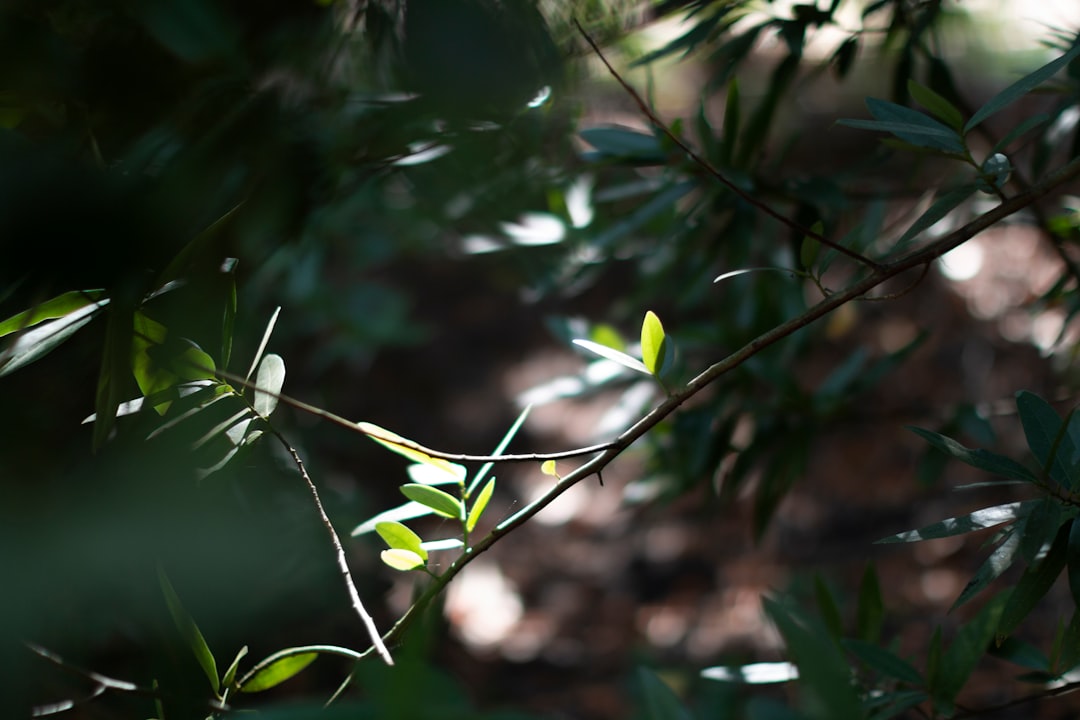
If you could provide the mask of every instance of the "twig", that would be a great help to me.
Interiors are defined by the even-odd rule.
[[[561,460],[595,454],[609,448],[611,443],[602,443],[559,452],[494,455],[476,455],[446,452],[430,448],[398,435],[393,437],[381,436],[378,432],[365,429],[365,424],[354,422],[333,413],[284,394],[260,388],[254,383],[230,372],[219,369],[215,371],[217,375],[231,383],[268,395],[294,408],[321,418],[351,431],[360,433],[373,438],[383,439],[394,444],[406,447],[434,458],[461,463],[480,463],[541,462],[548,460]]]
[[[967,710],[953,716],[953,720],[968,717],[982,717],[1043,699],[1065,695],[1080,690],[1080,682],[1073,682],[1062,686],[1008,701],[999,705],[973,710]]]
[[[335,551],[336,560],[351,600],[353,608],[364,624],[373,644],[373,646],[388,665],[394,665],[393,660],[381,638],[373,619],[364,606],[352,577],[340,539],[325,510],[316,487],[306,470],[304,463],[295,449],[275,427],[269,426],[270,432],[277,438],[290,454],[300,474],[307,484],[322,522],[328,532]]]
[[[725,176],[707,160],[676,136],[648,105],[636,90],[614,69],[597,44],[576,18],[573,22],[577,29],[613,77],[631,97],[641,112],[652,125],[684,152],[696,164],[743,200],[777,221],[803,235],[808,236],[846,256],[876,271],[881,271],[884,266],[823,236],[823,235],[788,218],[743,190]]]

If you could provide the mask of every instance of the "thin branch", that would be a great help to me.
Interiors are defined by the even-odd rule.
[[[329,534],[334,549],[337,562],[351,600],[353,608],[364,624],[373,644],[373,646],[388,665],[394,665],[393,660],[381,638],[373,619],[364,606],[352,577],[340,539],[325,510],[316,487],[306,470],[304,463],[295,449],[275,427],[269,426],[270,432],[277,438],[290,454],[300,474],[307,484],[322,522]]]
[[[1049,698],[1062,696],[1080,690],[1080,682],[1073,682],[1041,692],[1014,699],[999,705],[973,710],[967,710],[953,716],[953,720],[969,717],[983,717],[1026,704]]]
[[[777,221],[803,235],[808,236],[846,256],[876,271],[882,271],[882,265],[825,237],[821,234],[803,226],[778,212],[740,188],[725,176],[707,160],[676,136],[648,105],[636,90],[614,69],[597,44],[576,18],[574,22],[577,29],[612,76],[622,87],[633,100],[641,112],[653,126],[678,147],[696,164],[743,200]]]
[[[541,462],[548,460],[561,460],[596,454],[611,447],[611,443],[602,443],[559,452],[492,455],[476,455],[446,452],[424,446],[406,438],[382,436],[377,432],[365,429],[365,425],[355,422],[282,393],[260,388],[254,383],[230,372],[218,369],[214,373],[229,382],[268,395],[291,407],[318,417],[349,430],[376,439],[382,439],[438,459],[461,463],[482,463]]]
[[[501,523],[473,547],[469,548],[438,577],[382,638],[388,645],[396,642],[415,618],[467,564],[494,545],[499,539],[525,523],[578,482],[592,475],[597,475],[627,448],[692,397],[725,374],[733,370],[765,349],[825,316],[846,303],[856,300],[887,280],[906,271],[929,263],[1007,217],[1026,207],[1058,186],[1080,176],[1080,159],[1074,159],[1026,192],[1012,198],[945,236],[881,268],[848,288],[830,295],[804,313],[767,331],[724,359],[714,364],[671,395],[612,442],[596,456],[564,476],[546,493]]]

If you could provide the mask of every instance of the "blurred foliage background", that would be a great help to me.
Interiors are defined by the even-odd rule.
[[[718,183],[647,122],[574,28],[577,19],[680,137],[753,198],[872,257],[885,258],[901,228],[954,188],[947,225],[986,207],[968,169],[901,151],[864,132],[833,126],[838,117],[862,117],[867,94],[909,105],[912,79],[970,112],[1014,76],[1070,46],[1075,26],[1038,27],[1012,48],[1001,3],[855,2],[372,0],[237,2],[230,0],[6,0],[0,8],[0,317],[6,318],[66,291],[103,289],[111,301],[98,319],[40,360],[0,378],[0,531],[4,592],[0,611],[9,716],[72,694],[85,682],[28,653],[28,639],[85,668],[170,688],[171,717],[206,716],[204,679],[177,637],[162,600],[155,567],[163,566],[215,652],[228,656],[246,644],[258,658],[286,644],[367,645],[346,601],[307,491],[273,443],[253,444],[212,475],[223,449],[202,441],[224,415],[170,425],[151,408],[107,424],[100,420],[142,391],[117,353],[138,311],[242,376],[277,305],[283,309],[270,343],[290,367],[285,392],[353,420],[369,420],[441,449],[480,453],[494,446],[527,401],[539,406],[514,447],[551,450],[611,438],[659,398],[655,385],[572,354],[572,337],[629,347],[645,309],[657,311],[677,344],[666,378],[673,386],[816,301],[820,290],[789,273],[753,272],[713,283],[725,271],[819,266],[823,286],[836,289],[865,271],[827,249],[807,259],[802,234],[767,217]],[[802,583],[819,568],[841,586],[859,576],[870,540],[942,506],[943,463],[897,432],[904,423],[929,426],[986,444],[1012,442],[994,404],[1022,386],[1052,396],[1071,393],[1076,301],[1068,261],[1076,223],[1064,214],[1007,237],[1048,280],[1027,285],[1006,269],[959,294],[936,269],[914,293],[893,303],[859,303],[752,359],[664,424],[605,478],[494,554],[491,583],[460,591],[401,647],[402,675],[362,663],[355,696],[371,717],[453,717],[403,705],[421,684],[463,717],[507,707],[561,717],[628,718],[641,703],[630,672],[638,662],[671,666],[671,682],[686,690],[686,667],[776,653],[775,634],[754,619],[743,636],[721,628],[763,591]],[[305,458],[341,533],[396,502],[404,466],[356,434],[285,407],[279,424]],[[1044,93],[979,132],[985,150],[1036,111],[1046,117],[1008,146],[1018,181],[1030,183],[1079,152],[1077,63]],[[377,562],[377,545],[361,537],[346,549],[380,628],[399,615],[411,590]],[[938,560],[964,564],[948,553],[897,569],[901,612],[916,616],[949,591],[925,591],[928,575],[956,584]],[[278,689],[267,705],[330,693],[349,667],[321,659],[317,669]],[[72,710],[71,717],[149,716],[148,699],[120,694]],[[499,510],[508,511],[535,493],[538,471],[510,468]],[[736,691],[703,686],[690,696],[740,707]],[[884,289],[896,293],[916,280],[905,276]]]

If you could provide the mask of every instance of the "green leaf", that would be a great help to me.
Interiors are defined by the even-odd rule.
[[[99,375],[95,399],[95,409],[96,419],[93,432],[93,445],[95,449],[101,448],[114,427],[117,410],[120,404],[123,390],[131,372],[131,352],[133,332],[133,315],[131,309],[113,304],[109,310],[106,328],[106,335],[102,363]]]
[[[859,638],[868,642],[877,642],[880,636],[884,618],[884,608],[879,579],[873,564],[868,564],[861,581],[856,615],[857,619],[856,625]]]
[[[903,250],[922,233],[937,223],[958,207],[974,194],[978,187],[975,183],[963,185],[938,196],[922,216],[917,219],[896,241],[891,252],[895,254]]]
[[[382,561],[391,568],[400,571],[409,571],[416,570],[424,566],[427,562],[419,554],[413,551],[399,548],[394,548],[382,551],[380,556]]]
[[[666,336],[662,325],[657,315],[650,310],[645,315],[641,330],[641,343],[643,364],[652,375],[659,376],[663,367],[665,355]]]
[[[253,357],[251,365],[245,377],[245,384],[249,381],[259,365],[280,314],[281,308],[279,305],[273,313],[265,329],[259,345],[256,352]]]
[[[1069,533],[1066,556],[1069,587],[1075,604],[1080,608],[1080,523],[1074,520],[1070,524],[1071,528]]]
[[[256,387],[259,389],[254,392],[253,406],[256,412],[264,418],[268,418],[276,409],[285,377],[285,365],[281,356],[272,353],[264,356],[259,364],[256,379]]]
[[[1048,658],[1037,648],[1031,644],[1011,636],[999,644],[991,645],[990,654],[994,656],[1031,670],[1050,673],[1050,663]]]
[[[27,329],[47,320],[53,320],[66,317],[77,311],[89,306],[104,307],[108,302],[107,298],[103,299],[105,290],[98,289],[94,290],[74,291],[65,293],[17,314],[0,323],[0,337]]]
[[[915,542],[969,533],[1016,520],[1028,514],[1039,501],[1030,500],[1004,504],[981,509],[965,515],[946,519],[919,529],[902,532],[877,540],[876,543],[881,544],[904,542]]]
[[[1005,598],[998,596],[989,601],[976,616],[961,626],[952,642],[942,655],[938,669],[939,674],[932,693],[936,700],[944,701],[951,706],[955,698],[986,651],[994,635],[994,629],[1001,617]]]
[[[691,716],[668,685],[661,680],[655,673],[645,667],[639,667],[637,673],[644,702],[644,717],[650,720],[691,720]]]
[[[906,711],[924,703],[929,698],[925,692],[916,690],[908,690],[885,693],[873,698],[875,711],[869,716],[869,720],[889,720],[900,717],[907,718]]]
[[[376,531],[391,549],[400,549],[412,551],[424,561],[428,560],[428,554],[422,545],[423,541],[418,535],[402,523],[393,521],[384,521],[376,524]]]
[[[1062,674],[1071,670],[1080,665],[1080,610],[1076,610],[1073,615],[1062,637],[1060,658],[1056,669]]]
[[[603,358],[617,363],[632,370],[648,375],[652,374],[646,365],[639,360],[627,354],[600,344],[588,340],[580,339],[574,339],[572,343]]]
[[[85,305],[56,319],[37,321],[37,327],[23,331],[7,347],[0,349],[0,377],[7,375],[45,356],[67,340],[77,331],[91,322],[107,303],[107,298],[95,304]],[[8,325],[26,313],[20,313],[3,324]]]
[[[797,667],[791,662],[782,661],[780,662],[769,662],[753,663],[736,666],[715,666],[702,670],[701,676],[707,679],[725,682],[756,685],[788,682],[798,679],[799,675]]]
[[[163,570],[159,566],[158,571],[159,582],[170,613],[176,626],[192,651],[198,663],[207,677],[214,692],[219,693],[221,689],[217,672],[216,662],[201,632],[193,619],[185,609]]]
[[[238,652],[224,674],[221,683],[222,687],[228,689],[233,689],[234,684],[240,661],[248,654],[248,646],[244,645]]]
[[[960,131],[963,127],[964,122],[962,113],[953,104],[933,90],[920,84],[913,79],[909,79],[907,85],[908,91],[913,99],[933,114],[955,130]]]
[[[800,263],[804,269],[809,270],[813,265],[820,253],[822,243],[813,236],[807,234],[803,239],[800,250]],[[810,229],[819,236],[824,232],[824,223],[819,220],[814,223]]]
[[[583,129],[579,133],[580,137],[604,155],[641,161],[660,162],[665,160],[666,154],[655,135],[617,126],[607,126]]]
[[[487,506],[493,494],[495,487],[495,478],[491,478],[483,488],[475,501],[466,521],[466,531],[471,533],[475,528],[479,520]]]
[[[264,691],[274,687],[291,678],[305,669],[318,657],[318,653],[312,652],[286,656],[270,664],[255,674],[240,687],[240,691],[246,693],[252,693]]]
[[[922,686],[923,678],[915,667],[892,652],[875,644],[855,639],[844,639],[841,644],[869,667],[882,675],[902,681],[915,686]]]
[[[721,163],[729,166],[734,156],[734,151],[740,128],[740,97],[737,79],[733,77],[728,84],[722,130],[722,136],[719,153]]]
[[[964,133],[969,132],[988,118],[1007,107],[1053,76],[1080,55],[1080,44],[1070,50],[1064,55],[1050,62],[1025,76],[1000,92],[984,104],[970,119],[964,127]]]
[[[982,449],[974,450],[969,449],[952,439],[935,432],[919,428],[908,426],[910,430],[931,443],[934,447],[967,464],[982,470],[1004,477],[1029,483],[1035,482],[1036,478],[1027,468],[1010,458],[993,453]]]
[[[550,459],[541,463],[541,470],[542,474],[559,478],[556,461]]]
[[[1038,602],[1048,591],[1065,567],[1067,560],[1067,547],[1073,521],[1060,528],[1050,549],[1040,562],[1028,567],[1010,595],[997,627],[996,635],[999,643],[1012,633],[1027,616]]]
[[[458,499],[443,491],[431,486],[416,484],[407,484],[400,487],[400,491],[409,499],[431,508],[437,514],[460,521],[464,516],[462,504]]]
[[[1014,563],[1020,550],[1023,527],[1009,527],[1005,532],[1006,536],[1004,540],[982,564],[954,602],[950,610],[954,610],[959,607],[980,592]],[[1016,526],[1028,526],[1031,515],[1018,521]]]
[[[840,639],[844,633],[842,616],[834,596],[819,574],[814,575],[814,588],[819,612],[831,636],[835,639]]]
[[[380,522],[389,521],[400,521],[413,519],[426,516],[433,513],[432,509],[425,505],[411,501],[391,509],[380,513],[361,524],[352,531],[351,535],[355,537],[375,530],[376,525]]]
[[[1051,496],[1046,496],[1037,503],[1031,512],[1025,524],[1020,549],[1021,554],[1029,565],[1033,563],[1047,552],[1062,522],[1062,509],[1059,503]]]
[[[855,128],[887,132],[911,145],[933,149],[964,156],[966,149],[962,137],[954,130],[925,114],[898,104],[871,97],[866,99],[866,105],[876,120],[843,119],[836,122],[840,125]]]
[[[1022,391],[1017,394],[1016,404],[1028,444],[1032,452],[1049,475],[1066,489],[1072,489],[1074,482],[1069,468],[1076,452],[1073,443],[1066,430],[1061,418],[1051,405],[1033,393]]]
[[[231,358],[237,311],[238,298],[236,285],[235,258],[225,271],[228,275],[228,286],[225,307],[223,312],[222,329],[221,368],[228,368]]]

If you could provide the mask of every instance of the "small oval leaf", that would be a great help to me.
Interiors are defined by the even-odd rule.
[[[249,693],[260,692],[274,687],[296,675],[303,670],[317,658],[318,653],[305,653],[284,657],[270,664],[258,672],[239,688],[241,692]]]
[[[405,484],[399,490],[409,499],[429,507],[436,513],[445,517],[459,520],[463,518],[462,505],[458,499],[443,491],[431,486],[416,484]]]
[[[479,494],[468,516],[465,529],[469,532],[473,531],[479,519],[486,508],[493,494],[495,486],[495,478],[491,478],[485,485]]]
[[[418,569],[425,565],[424,559],[416,553],[410,550],[397,548],[393,548],[382,552],[380,557],[385,564],[394,569],[400,571],[410,571]]]
[[[552,476],[557,478],[559,477],[555,460],[546,460],[541,465],[541,472],[546,475]]]
[[[279,395],[284,383],[285,375],[285,365],[283,359],[278,354],[266,354],[259,364],[256,379],[257,390],[254,395],[253,405],[256,412],[261,416],[265,418],[269,417],[277,407]]]
[[[376,531],[391,549],[402,549],[411,551],[418,555],[423,560],[427,561],[427,552],[422,546],[422,539],[414,532],[402,523],[393,521],[378,522],[375,527]]]
[[[661,322],[656,314],[650,310],[646,313],[641,330],[641,337],[642,359],[645,366],[652,375],[658,376],[662,370],[665,358],[665,352],[666,336]]]

